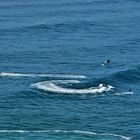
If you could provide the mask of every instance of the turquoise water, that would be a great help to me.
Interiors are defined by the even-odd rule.
[[[140,11],[140,5],[138,0],[88,0],[84,1],[80,0],[62,0],[58,1],[40,0],[33,1],[21,0],[1,0],[0,5],[0,89],[0,139],[4,140],[13,139],[32,140],[30,139],[41,140],[61,140],[59,139],[71,140],[138,140],[140,136],[140,108],[140,87],[140,23],[139,19]],[[102,65],[103,61],[109,59],[112,61],[109,65]],[[132,92],[128,91],[132,88]]]

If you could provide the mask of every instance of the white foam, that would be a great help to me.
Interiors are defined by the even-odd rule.
[[[100,84],[99,87],[92,87],[83,89],[79,89],[65,88],[58,85],[58,84],[62,83],[66,84],[64,83],[72,82],[70,83],[74,82],[74,81],[70,80],[69,82],[69,80],[67,81],[63,80],[65,81],[61,80],[62,81],[58,80],[59,81],[55,80],[55,82],[51,81],[40,82],[38,83],[32,84],[32,87],[43,90],[55,93],[59,93],[72,94],[86,94],[90,93],[92,94],[96,93],[100,93],[111,90],[113,87],[109,85],[107,87]],[[76,82],[78,81],[75,81],[75,83]]]
[[[120,93],[116,93],[113,95],[119,95],[117,96],[126,95],[133,95],[135,93],[131,92],[122,92]]]
[[[81,81],[77,80],[51,80],[47,82],[55,83],[66,84],[70,83],[75,84],[73,83],[77,84],[75,83],[81,83]],[[45,82],[41,82],[39,83],[44,83],[45,85],[46,82],[45,80]]]
[[[83,75],[79,75],[67,74],[27,74],[17,73],[13,73],[1,72],[0,75],[1,76],[17,77],[43,77],[58,78],[72,78],[77,79],[79,78],[82,79],[87,77]]]
[[[104,133],[99,135],[110,136],[119,137],[125,140],[132,140],[130,139],[132,138],[121,135],[108,133]]]
[[[0,133],[28,133],[30,131],[22,130],[0,130]]]
[[[0,130],[0,133],[47,133],[51,132],[56,133],[70,133],[83,134],[90,135],[105,136],[109,136],[118,137],[125,140],[131,140],[131,138],[129,137],[117,134],[107,133],[100,133],[89,131],[75,130]]]

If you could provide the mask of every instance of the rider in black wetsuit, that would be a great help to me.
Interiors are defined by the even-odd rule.
[[[108,60],[104,61],[104,64],[109,64],[110,62],[109,58]]]

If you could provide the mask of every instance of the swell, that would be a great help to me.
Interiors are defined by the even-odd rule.
[[[31,84],[31,87],[38,89],[39,89],[50,92],[57,93],[77,94],[87,94],[92,93],[94,94],[99,93],[110,92],[115,87],[116,92],[115,90],[116,95],[129,95],[133,94],[133,92],[129,92],[127,86],[125,87],[123,83],[129,83],[140,82],[140,66],[136,66],[136,67],[132,69],[128,69],[123,71],[119,71],[108,76],[95,79],[91,81],[84,75],[80,75],[62,74],[32,74],[26,73],[28,74],[22,73],[8,73],[4,72],[0,73],[0,76],[3,77],[29,77],[33,78],[40,77],[53,78],[57,78],[57,80],[49,80],[41,82]],[[85,79],[86,81],[82,82],[76,79]],[[69,87],[70,83],[72,86]],[[124,89],[127,88],[127,91]],[[93,82],[95,86],[93,86]],[[120,82],[120,86],[119,88],[119,84]],[[102,85],[100,84],[104,84],[104,86]],[[67,79],[69,80],[64,80]]]
[[[47,1],[41,2],[38,1],[33,3],[29,1],[28,3],[24,2],[26,3],[20,2],[13,2],[15,3],[11,2],[5,3],[6,2],[1,3],[1,8],[14,8],[18,9],[17,8],[36,7],[36,8],[41,7],[43,8],[44,6],[45,8],[48,7],[46,8],[55,7],[53,8],[62,7],[66,8],[69,7],[89,6],[93,5],[91,6],[99,5],[101,4],[106,5],[114,3],[114,4],[116,3],[117,5],[117,2],[113,0],[108,1],[104,0],[99,0],[101,1],[96,0],[92,1],[88,0],[86,1],[78,0],[76,1],[60,1],[62,2],[58,1],[60,2],[56,1],[52,1],[48,2]]]
[[[85,30],[90,29],[88,30],[89,32],[91,28],[94,28],[96,26],[97,27],[109,29],[109,28],[113,28],[118,27],[117,25],[113,24],[109,25],[111,24],[104,23],[106,24],[98,23],[96,21],[92,21],[88,20],[86,21],[80,20],[82,21],[74,21],[61,23],[53,24],[39,24],[28,26],[26,27],[29,29],[50,29],[52,30],[57,29],[62,30],[62,29],[70,32],[71,30],[74,31]]]
[[[131,83],[129,84],[134,83],[140,82],[140,66],[138,65],[133,68],[124,70],[122,70],[118,71],[114,73],[109,74],[106,76],[101,77],[93,79],[93,82],[96,83],[103,82],[101,83],[106,83],[110,84],[110,83],[114,85],[121,83]]]
[[[126,140],[130,140],[131,138],[129,137],[117,134],[109,133],[100,133],[89,131],[75,130],[0,130],[0,133],[60,133],[64,134],[62,133],[72,134],[70,133],[77,134],[81,134],[88,135],[93,136],[91,135],[98,136],[112,136],[115,138],[113,139],[118,138]]]
[[[71,33],[79,31],[84,31],[90,33],[94,33],[93,30],[95,30],[95,29],[100,32],[100,31],[104,30],[104,32],[108,33],[108,32],[116,29],[120,27],[113,22],[111,23],[113,24],[105,23],[99,23],[96,21],[90,21],[90,19],[86,21],[81,20],[77,21],[73,20],[74,21],[66,21],[60,22],[62,21],[55,23],[49,23],[47,24],[46,22],[29,25],[19,26],[15,27],[7,28],[0,29],[0,32],[27,32],[40,31],[44,30],[51,33],[53,32],[62,33],[60,32],[67,33]],[[62,15],[63,11],[61,12],[62,11],[55,13],[51,13],[47,15],[51,17],[53,14],[53,17],[56,16]],[[80,14],[81,12],[81,11],[74,13]],[[84,13],[86,12],[85,10]],[[86,11],[88,12],[90,11]],[[87,13],[89,14],[91,13]]]
[[[98,78],[91,81],[84,75],[63,74],[39,74],[21,73],[12,73],[4,72],[0,73],[0,76],[3,77],[25,77],[38,78],[36,77],[45,78],[52,78],[52,80],[47,79],[47,81],[40,82],[31,84],[31,87],[42,90],[55,93],[59,93],[78,94],[87,94],[91,93],[95,94],[97,93],[112,92],[112,91],[114,87],[116,91],[116,86],[117,88],[116,95],[130,95],[134,93],[132,92],[128,92],[128,87],[126,92],[125,90],[124,92],[125,86],[121,87],[121,90],[122,90],[123,87],[123,91],[119,91],[118,92],[119,86],[118,88],[119,82],[129,83],[133,82],[132,83],[140,81],[140,74],[139,67],[134,68],[136,69],[129,69],[124,71],[120,71],[105,77]],[[84,79],[84,81],[83,82],[76,79]],[[53,79],[57,79],[58,80],[53,80]],[[93,84],[95,85],[97,86],[93,86]]]
[[[88,27],[92,27],[90,26],[93,25],[86,22],[84,22],[80,21],[82,22],[79,22],[75,23],[77,22],[61,23],[55,23],[49,24],[43,23],[39,23],[32,25],[28,25],[19,27],[11,28],[5,28],[0,30],[0,31],[4,32],[2,31],[9,32],[22,32],[20,31],[25,32],[33,31],[36,30],[34,31],[41,30],[47,30],[49,33],[49,31],[58,32],[73,32],[83,29],[81,30],[86,30],[88,25]]]
[[[138,66],[135,67],[135,68],[122,71],[117,72],[111,75],[110,74],[110,78],[114,78],[114,79],[129,83],[137,82],[140,81],[140,67]]]

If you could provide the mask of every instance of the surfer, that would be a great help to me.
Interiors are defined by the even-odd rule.
[[[104,61],[101,65],[103,66],[111,63],[112,62],[108,59]]]
[[[103,83],[104,84],[100,84],[99,87],[100,89],[104,89],[105,92],[108,88],[108,85],[107,85]]]
[[[104,64],[109,64],[110,62],[109,58],[108,60],[106,60],[105,59]]]
[[[129,88],[129,92],[132,92],[131,88],[130,90]]]

